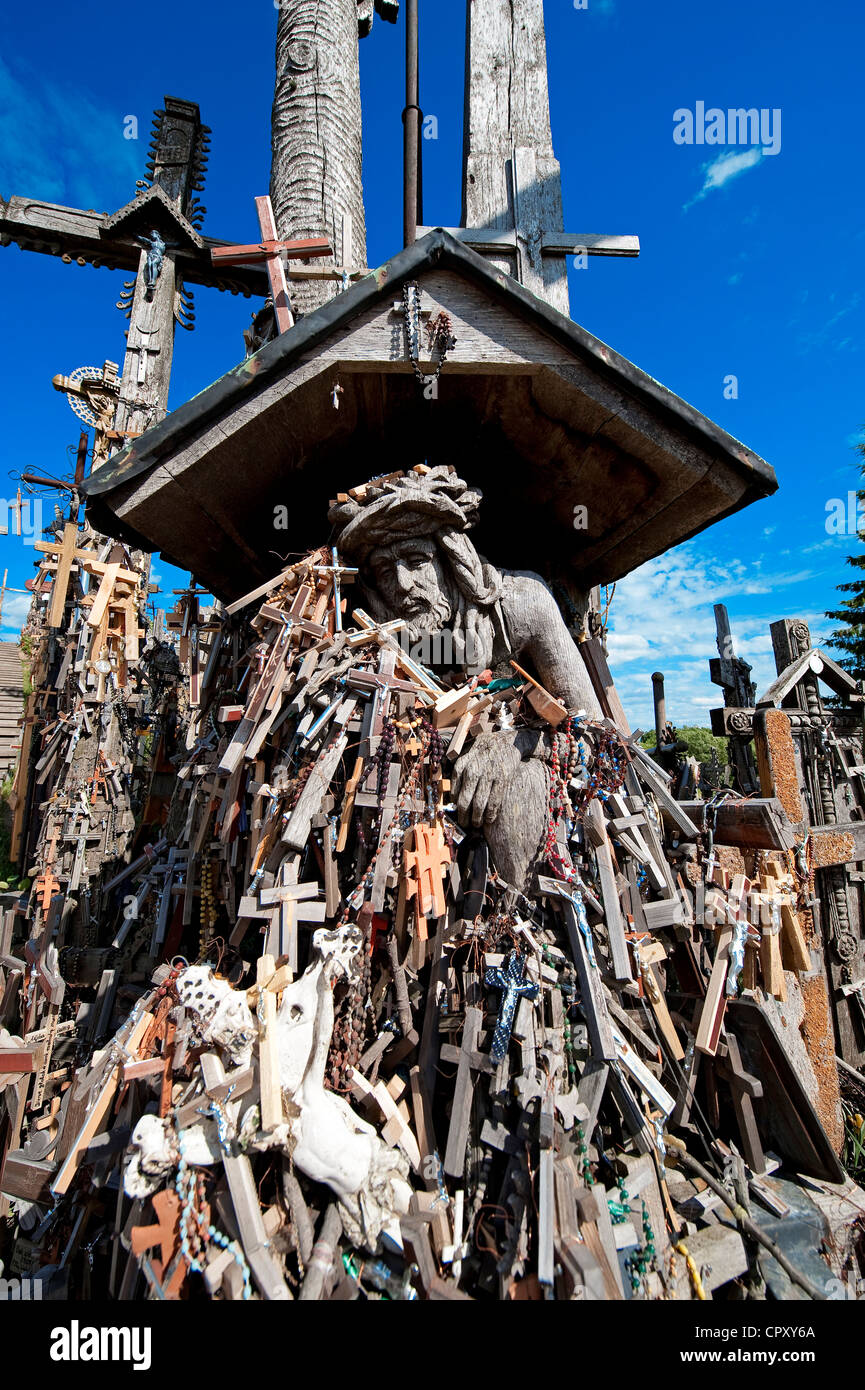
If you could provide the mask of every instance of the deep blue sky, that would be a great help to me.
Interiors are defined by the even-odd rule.
[[[863,17],[854,0],[816,7],[801,0],[729,0],[725,6],[653,6],[642,0],[590,0],[583,11],[567,0],[546,0],[553,137],[562,170],[567,230],[637,232],[643,245],[639,261],[597,260],[571,275],[571,316],[767,458],[778,472],[780,491],[622,582],[611,609],[613,671],[633,721],[650,722],[650,671],[667,671],[669,713],[681,723],[703,721],[716,699],[705,662],[713,650],[712,602],[728,603],[740,651],[752,661],[761,689],[773,674],[767,622],[781,616],[807,616],[818,640],[853,540],[826,535],[827,502],[857,485],[855,445],[864,422],[862,261],[865,250],[861,157]],[[151,113],[167,93],[197,100],[214,136],[204,199],[208,234],[247,242],[255,236],[254,196],[267,190],[275,15],[272,0],[238,5],[153,1],[145,8],[85,2],[73,7],[19,7],[6,14],[0,61],[0,192],[111,211],[129,200],[144,169]],[[0,370],[5,389],[2,475],[23,467],[66,473],[78,423],[50,381],[55,372],[122,357],[125,320],[114,307],[124,275],[74,266],[13,248],[0,251]],[[400,248],[403,29],[378,21],[361,46],[369,265],[376,265]],[[421,104],[438,119],[438,140],[424,142],[425,222],[451,225],[459,222],[465,0],[421,0]],[[171,404],[175,407],[239,361],[252,302],[197,289],[195,333],[178,332]],[[781,150],[770,158],[732,148],[674,144],[673,111],[699,101],[710,107],[781,108]],[[32,574],[33,550],[10,538],[0,542],[11,585]],[[4,608],[4,638],[20,622],[27,600],[10,595]],[[139,118],[139,141],[123,140],[123,121],[131,113]],[[181,576],[156,560],[164,588],[178,585]],[[724,400],[724,377],[738,377],[738,400]]]

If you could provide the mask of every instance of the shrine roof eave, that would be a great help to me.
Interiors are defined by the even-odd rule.
[[[204,239],[174,204],[159,185],[154,185],[149,188],[140,190],[135,198],[104,220],[99,229],[100,236],[109,240],[116,237],[135,237],[139,230],[148,230],[154,220],[169,228],[197,251],[201,251],[204,246]]]
[[[217,430],[236,410],[248,412],[255,399],[301,368],[325,341],[352,330],[355,321],[371,311],[380,314],[405,281],[419,280],[430,272],[452,272],[473,284],[476,291],[540,333],[559,357],[606,384],[609,394],[625,397],[660,428],[675,436],[733,483],[728,492],[723,487],[692,523],[686,507],[668,526],[655,554],[691,537],[712,523],[775,491],[778,484],[773,468],[758,455],[588,331],[533,295],[512,277],[438,227],[276,338],[134,441],[84,483],[90,519],[100,529],[161,553],[187,568],[196,569],[185,557],[185,524],[171,503],[175,526],[171,540],[162,521],[151,536],[138,531],[123,501],[142,487],[158,490],[166,468],[208,430]],[[593,583],[607,566],[600,551],[586,556]],[[472,361],[458,365],[461,374],[484,376],[484,363]]]

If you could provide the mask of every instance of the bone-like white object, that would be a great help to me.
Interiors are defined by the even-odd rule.
[[[253,1141],[254,1147],[281,1147],[305,1175],[330,1187],[339,1201],[346,1234],[353,1244],[376,1251],[383,1232],[399,1245],[399,1215],[408,1211],[411,1194],[408,1159],[382,1142],[375,1128],[356,1114],[347,1100],[323,1086],[334,1021],[332,984],[341,977],[351,979],[359,974],[364,935],[350,924],[334,930],[320,929],[313,936],[314,959],[303,975],[285,988],[275,1026],[281,1088],[290,1101],[287,1123]],[[178,976],[177,990],[184,1007],[196,1015],[198,1031],[204,1040],[221,1046],[236,1066],[248,1065],[259,1030],[242,993],[214,976],[210,967],[189,967]],[[176,1167],[180,1156],[172,1122],[148,1114],[140,1120],[132,1135],[133,1156],[123,1182],[130,1196],[150,1196]],[[191,1165],[209,1165],[222,1156],[215,1124],[210,1117],[183,1129],[183,1158]],[[225,1103],[226,1116],[230,1119],[236,1106]]]
[[[204,1041],[216,1044],[227,1052],[234,1066],[247,1066],[251,1058],[253,1045],[257,1035],[257,1025],[242,993],[233,989],[227,981],[216,978],[208,966],[193,966],[186,969],[178,976],[177,989],[180,1000],[184,1007],[196,1016],[198,1031]]]
[[[124,1176],[124,1190],[130,1197],[142,1199],[156,1192],[177,1166],[180,1156],[176,1133],[172,1122],[148,1112],[140,1118],[132,1133],[130,1145],[133,1152]],[[219,1160],[222,1154],[217,1135],[216,1125],[212,1119],[205,1118],[183,1130],[183,1157],[189,1165],[208,1166]]]
[[[398,1215],[407,1211],[412,1191],[407,1181],[408,1163],[403,1155],[387,1147],[372,1126],[358,1116],[343,1097],[324,1088],[326,1060],[333,1030],[334,1012],[331,983],[342,974],[349,978],[359,970],[359,956],[364,944],[360,929],[349,926],[330,931],[324,928],[313,935],[313,947],[318,955],[301,978],[286,987],[276,1022],[281,1085],[300,1112],[289,1120],[287,1128],[294,1164],[311,1179],[327,1184],[338,1196],[345,1231],[351,1242],[376,1250],[383,1230],[398,1242]]]

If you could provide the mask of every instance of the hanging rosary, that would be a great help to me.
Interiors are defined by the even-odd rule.
[[[425,326],[430,356],[439,353],[433,374],[429,377],[420,368],[420,290],[417,282],[405,282],[403,286],[403,301],[407,352],[419,385],[426,391],[437,382],[448,353],[455,345],[456,339],[453,334],[450,316],[443,310]]]

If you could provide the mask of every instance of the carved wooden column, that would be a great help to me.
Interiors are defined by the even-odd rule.
[[[339,264],[366,265],[366,239],[362,184],[362,145],[358,37],[359,15],[357,0],[280,0],[276,45],[276,78],[272,117],[272,163],[270,193],[279,238],[328,236]],[[291,301],[296,312],[309,312],[334,296],[340,282],[315,280],[294,284]],[[343,246],[343,232],[350,222],[352,244]],[[333,257],[319,261],[319,265],[334,264]]]
[[[839,1151],[843,1138],[838,1072],[835,1060],[835,1039],[822,937],[811,909],[799,913],[799,920],[811,953],[812,971],[789,981],[788,995],[792,1003],[797,992],[801,995],[802,1017],[799,1028],[816,1080],[815,1107],[834,1147]],[[788,714],[783,709],[763,708],[756,711],[754,722],[754,734],[761,794],[766,797],[776,796],[797,832],[806,833],[808,821],[800,790],[801,781]]]
[[[193,193],[202,188],[207,156],[208,128],[201,123],[197,104],[168,97],[163,108],[156,112],[148,170],[151,188],[159,190],[157,197],[142,189],[132,210],[123,209],[105,225],[110,229],[121,223],[130,223],[137,235],[149,236],[156,229],[166,244],[155,283],[148,287],[146,270],[149,251],[143,247],[134,284],[129,285],[119,307],[128,307],[129,321],[120,397],[114,421],[117,431],[142,432],[166,416],[173,351],[175,321],[190,329],[193,321],[188,317],[190,301],[184,294],[182,283],[175,273],[174,252],[181,243],[197,240],[195,224],[200,222],[204,209],[199,207]]]
[[[834,865],[816,871],[816,890],[819,932],[826,958],[826,972],[836,1026],[839,1053],[853,1066],[865,1062],[865,1031],[861,1022],[863,1014],[858,1002],[843,989],[865,976],[865,951],[861,933],[861,912],[858,887],[850,881],[846,866]],[[801,782],[807,792],[809,822],[814,825],[833,825],[849,816],[838,804],[840,788],[835,785],[828,749],[821,746],[819,729],[806,725],[795,731]],[[770,625],[776,664],[779,673],[811,647],[810,630],[804,621],[787,619]],[[790,709],[798,709],[818,722],[824,713],[817,677],[809,674],[799,682],[789,698]]]

